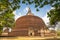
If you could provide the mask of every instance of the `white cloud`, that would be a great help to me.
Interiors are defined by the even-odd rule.
[[[27,7],[23,10],[26,14],[28,11],[29,7]]]
[[[44,21],[47,26],[48,21],[49,23],[49,18],[47,18],[47,14],[43,17],[42,18]]]
[[[22,16],[20,12],[14,11],[13,13],[15,16],[15,20],[16,20],[20,17]],[[27,7],[22,11],[25,13],[29,12],[28,11],[28,7]],[[17,15],[17,13],[18,13],[18,14]]]
[[[14,11],[13,13],[15,16],[15,20],[16,20],[23,15],[20,14],[22,13],[15,14],[18,12]]]
[[[51,7],[51,9],[56,9],[53,7]]]
[[[58,30],[60,30],[60,22],[57,22],[55,29]]]
[[[56,30],[53,28],[49,28],[49,30]]]
[[[26,7],[26,11],[28,11],[29,7]]]

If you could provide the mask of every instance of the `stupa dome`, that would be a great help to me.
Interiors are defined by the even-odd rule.
[[[26,16],[23,16],[17,19],[16,22],[15,27],[20,29],[23,28],[30,27],[34,27],[38,28],[39,26],[39,29],[42,28],[46,27],[45,26],[45,24],[41,18],[36,16],[28,15],[24,15]]]
[[[31,13],[30,7],[28,10],[28,13],[24,16],[21,17],[16,20],[15,28],[16,27],[18,29],[23,29],[31,27],[34,27],[35,29],[39,29],[47,27],[46,26],[42,19],[43,18],[41,18],[37,16],[33,15],[33,13]]]

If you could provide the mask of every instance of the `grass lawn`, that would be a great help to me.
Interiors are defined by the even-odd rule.
[[[55,37],[57,38],[53,37],[0,37],[0,40],[60,40],[60,37]]]

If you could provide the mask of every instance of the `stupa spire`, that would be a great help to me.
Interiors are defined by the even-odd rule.
[[[27,15],[33,15],[30,8],[28,6],[28,10]]]

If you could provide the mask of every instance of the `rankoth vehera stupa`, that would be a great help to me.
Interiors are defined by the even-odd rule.
[[[49,29],[48,30],[43,20],[42,20],[42,18],[40,18],[40,17],[36,16],[31,11],[29,7],[28,12],[26,15],[19,18],[16,20],[15,27],[13,27],[11,32],[7,32],[9,34],[5,35],[5,36],[44,36],[49,34],[50,35],[50,32]],[[4,35],[3,36],[4,36]]]

